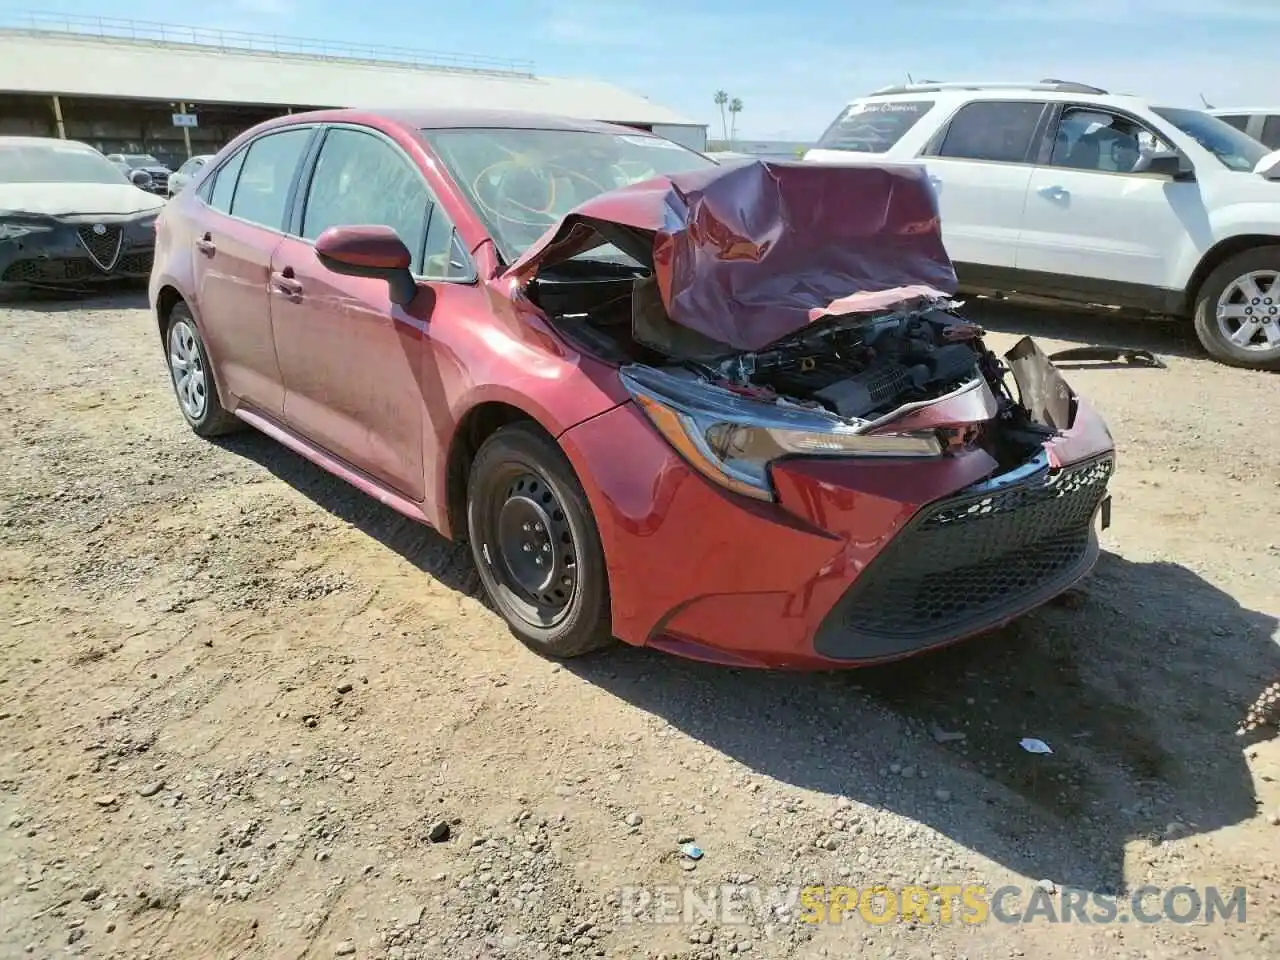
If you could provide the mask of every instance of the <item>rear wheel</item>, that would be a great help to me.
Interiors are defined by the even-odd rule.
[[[165,338],[167,360],[176,396],[183,416],[196,434],[203,437],[211,437],[232,432],[243,427],[240,421],[222,407],[204,345],[189,309],[185,303],[179,303],[170,311]]]
[[[1268,370],[1280,370],[1280,246],[1264,246],[1244,251],[1229,258],[1211,273],[1202,285],[1196,299],[1194,319],[1197,336],[1208,353],[1219,361],[1234,366]]]
[[[499,429],[483,443],[472,465],[468,487],[467,518],[469,539],[477,567],[488,594],[517,637],[539,653],[565,659],[587,653],[612,643],[608,580],[599,533],[584,492],[569,463],[554,440],[530,423],[517,423]]]

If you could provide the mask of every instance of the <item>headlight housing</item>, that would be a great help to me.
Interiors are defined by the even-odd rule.
[[[48,232],[53,226],[53,221],[45,215],[11,210],[0,210],[0,242],[19,239],[32,234]]]
[[[785,456],[886,457],[940,457],[946,448],[933,431],[895,434],[869,434],[827,412],[791,404],[759,402],[692,377],[686,378],[647,367],[630,366],[621,370],[621,381],[654,426],[696,470],[727,489],[762,501],[775,499],[769,472],[770,464]]]

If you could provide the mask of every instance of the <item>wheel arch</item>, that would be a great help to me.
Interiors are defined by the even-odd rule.
[[[482,444],[499,429],[514,423],[529,423],[555,441],[555,434],[530,411],[505,400],[490,399],[477,403],[469,409],[458,422],[451,439],[445,465],[443,508],[441,512],[441,532],[456,542],[464,542],[466,538],[466,501],[471,467]]]
[[[169,318],[174,308],[180,303],[186,302],[186,299],[178,289],[173,284],[164,284],[156,294],[155,309],[158,332],[162,340],[166,334]]]
[[[210,368],[209,373],[223,403],[236,402],[223,391],[220,373],[220,365],[219,356],[209,343],[199,314],[192,302],[176,284],[166,281],[161,284],[155,296],[155,319],[162,348],[167,354],[168,348],[166,341],[167,328],[173,311],[178,304],[185,304],[202,339],[205,351],[208,356]]]
[[[1218,242],[1203,255],[1195,268],[1183,293],[1182,312],[1189,316],[1194,310],[1196,297],[1205,281],[1218,267],[1232,257],[1247,250],[1265,246],[1280,246],[1280,235],[1255,233],[1248,233],[1229,237]]]

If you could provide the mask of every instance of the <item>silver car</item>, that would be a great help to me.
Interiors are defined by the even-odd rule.
[[[190,158],[184,163],[168,178],[168,196],[173,197],[192,181],[202,168],[209,162],[214,159],[214,155],[198,155]]]

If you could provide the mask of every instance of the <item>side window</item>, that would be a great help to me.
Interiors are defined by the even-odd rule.
[[[1271,150],[1280,150],[1280,115],[1270,115],[1265,118],[1260,137],[1261,142]]]
[[[1020,163],[1027,162],[1032,142],[1046,103],[1032,101],[974,101],[962,107],[951,120],[938,151],[938,156],[959,159]]]
[[[424,279],[454,281],[467,280],[471,274],[469,259],[457,235],[455,227],[439,204],[434,204],[431,209],[423,253],[421,275]]]
[[[878,101],[873,100],[850,104],[818,140],[815,148],[871,153],[883,153],[889,150],[935,105],[933,100]]]
[[[421,250],[424,227],[431,202],[428,190],[420,174],[398,149],[375,135],[345,128],[334,128],[326,134],[309,187],[302,228],[303,238],[313,240],[331,226],[384,225],[394,229],[410,250]],[[420,256],[415,256],[412,270],[421,274]]]
[[[1248,115],[1223,115],[1218,118],[1224,122],[1234,127],[1242,132],[1245,132],[1250,118]]]
[[[232,215],[274,230],[282,229],[291,186],[298,164],[313,132],[311,128],[297,128],[267,135],[256,140],[249,146],[237,183],[231,205]]]
[[[1087,108],[1070,108],[1064,112],[1056,134],[1050,162],[1051,166],[1080,170],[1114,173],[1132,173],[1141,166],[1140,161],[1159,152],[1172,152],[1172,148],[1136,121],[1109,112]]]
[[[238,153],[225,163],[216,173],[207,200],[211,207],[223,213],[229,214],[231,210],[231,205],[237,181],[245,160],[247,150],[241,149]]]

